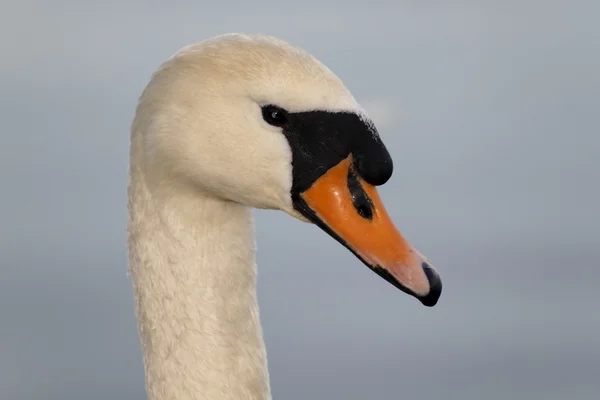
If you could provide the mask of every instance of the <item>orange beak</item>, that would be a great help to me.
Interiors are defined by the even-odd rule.
[[[309,188],[295,197],[296,208],[306,217],[320,227],[345,246],[375,272],[401,290],[417,298],[426,306],[432,307],[436,304],[441,294],[442,286],[439,276],[425,257],[408,243],[392,222],[374,186],[367,183],[355,172],[352,163],[352,155],[330,169],[313,183]]]

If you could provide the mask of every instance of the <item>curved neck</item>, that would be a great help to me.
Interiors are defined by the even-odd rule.
[[[149,400],[236,399],[261,400],[271,399],[269,387],[265,348],[259,319],[256,295],[256,273],[253,222],[250,210],[238,204],[224,201],[197,194],[162,196],[148,190],[139,171],[133,170],[130,177],[129,196],[129,262],[136,300],[137,317],[144,358],[147,391]]]

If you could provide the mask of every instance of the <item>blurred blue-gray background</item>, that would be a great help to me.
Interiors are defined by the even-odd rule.
[[[316,228],[274,211],[256,211],[259,252],[259,296],[275,399],[548,399],[600,399],[600,210],[600,3],[592,1],[396,1],[341,2],[309,0],[294,2],[11,0],[0,7],[0,396],[3,400],[145,399],[142,362],[135,322],[130,279],[126,275],[126,189],[129,129],[138,96],[156,67],[183,46],[225,32],[259,32],[276,35],[310,51],[338,74],[371,113],[396,162],[394,176],[380,191],[390,213],[408,239],[435,263],[445,283],[439,306],[429,310],[373,274],[347,251]]]

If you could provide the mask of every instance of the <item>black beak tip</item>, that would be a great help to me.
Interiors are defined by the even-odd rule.
[[[423,262],[422,266],[425,273],[428,279],[430,287],[429,293],[424,296],[419,298],[419,300],[424,306],[428,307],[432,307],[436,305],[441,295],[442,291],[442,284],[441,280],[439,276],[427,263]]]

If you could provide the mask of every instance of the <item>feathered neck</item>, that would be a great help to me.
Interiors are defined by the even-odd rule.
[[[256,294],[256,275],[254,229],[250,208],[197,193],[155,192],[149,189],[143,173],[133,164],[130,175],[129,194],[129,261],[136,302],[137,317],[144,358],[147,391],[149,400],[186,400],[190,399],[221,400],[266,400],[271,398],[265,348],[259,318]]]

